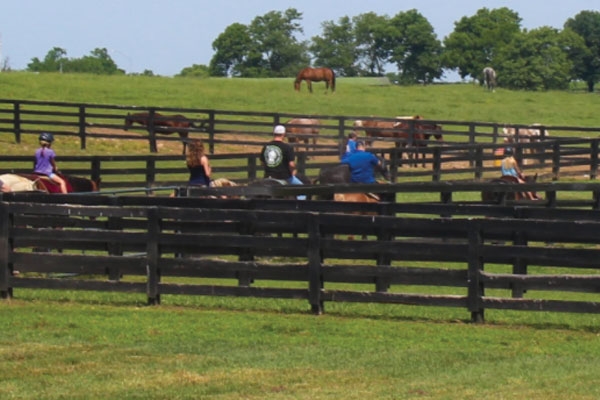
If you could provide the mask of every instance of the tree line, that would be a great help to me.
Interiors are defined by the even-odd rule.
[[[429,84],[442,77],[445,71],[456,71],[463,80],[468,78],[483,81],[482,69],[490,65],[498,72],[498,85],[510,89],[542,90],[566,89],[572,81],[584,82],[589,92],[593,91],[595,83],[600,80],[600,11],[582,11],[566,20],[561,30],[547,26],[529,30],[522,28],[518,13],[505,7],[495,9],[481,8],[474,15],[462,17],[448,36],[440,41],[428,20],[415,9],[400,12],[393,16],[381,15],[371,12],[352,17],[344,16],[336,21],[326,21],[321,24],[322,33],[305,42],[297,39],[303,33],[301,12],[292,7],[282,11],[271,11],[255,18],[247,25],[233,22],[212,43],[214,54],[208,66],[195,64],[182,70],[177,76],[290,77],[307,65],[331,67],[338,76],[352,77],[363,76],[386,76],[400,84]],[[83,59],[66,59],[64,49],[53,48],[43,61],[34,58],[27,68],[32,71],[92,72],[97,73],[123,73],[112,60],[105,49],[97,49]],[[391,65],[396,71],[385,73]],[[152,71],[144,71],[145,75],[152,75]]]

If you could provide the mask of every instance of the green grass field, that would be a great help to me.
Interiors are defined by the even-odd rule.
[[[600,316],[537,312],[486,311],[486,325],[470,325],[466,309],[365,304],[326,304],[325,315],[310,316],[306,301],[166,296],[159,307],[147,307],[142,294],[42,291],[16,290],[16,299],[0,302],[0,320],[4,323],[0,344],[0,399],[472,399],[599,399],[597,377],[600,370]],[[494,94],[469,84],[403,87],[388,85],[373,79],[339,79],[336,93],[324,95],[324,86],[316,85],[314,94],[293,92],[292,79],[264,80],[217,79],[195,80],[152,77],[111,77],[9,73],[0,75],[3,98],[111,104],[279,112],[324,115],[387,116],[418,114],[433,119],[599,127],[600,96],[581,92],[514,92],[498,89]],[[30,155],[31,147],[13,144],[10,134],[0,138],[5,154]],[[131,149],[116,142],[95,150],[99,154],[125,154]],[[58,154],[79,154],[77,143],[57,142]]]

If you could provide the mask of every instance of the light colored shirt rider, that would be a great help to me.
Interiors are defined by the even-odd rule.
[[[502,175],[506,175],[513,176],[517,178],[521,178],[520,168],[519,170],[518,164],[516,160],[513,156],[513,148],[508,147],[503,151],[506,157],[502,160],[501,165],[501,171]]]

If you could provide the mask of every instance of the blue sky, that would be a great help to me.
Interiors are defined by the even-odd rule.
[[[453,31],[454,25],[461,17],[474,15],[478,9],[485,7],[491,9],[507,7],[517,12],[522,19],[522,27],[530,29],[546,26],[561,28],[566,20],[583,10],[599,10],[598,0],[525,0],[503,1],[447,0],[405,0],[401,1],[385,0],[305,0],[301,1],[259,0],[106,0],[99,2],[84,0],[6,0],[0,7],[0,59],[7,59],[12,69],[24,69],[34,56],[42,59],[51,48],[60,47],[66,50],[69,58],[77,58],[87,55],[95,48],[106,48],[117,65],[128,72],[141,72],[147,69],[159,75],[171,76],[194,64],[208,64],[213,54],[212,43],[230,24],[237,23],[248,24],[257,16],[261,16],[270,11],[283,11],[288,8],[295,8],[304,15],[301,22],[305,34],[298,39],[307,40],[321,33],[321,23],[328,21],[338,22],[339,18],[345,16],[351,17],[368,12],[390,16],[415,8],[431,23],[440,41]]]

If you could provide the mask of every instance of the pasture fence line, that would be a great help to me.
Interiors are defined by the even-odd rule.
[[[259,147],[271,134],[273,126],[295,118],[317,119],[321,124],[314,126],[322,131],[317,135],[291,133],[287,136],[305,139],[317,138],[326,144],[307,144],[311,150],[337,150],[340,155],[343,151],[347,134],[354,129],[353,122],[359,120],[399,121],[392,117],[321,115],[307,115],[291,113],[264,112],[145,106],[134,106],[4,99],[0,99],[0,133],[12,134],[16,143],[21,143],[23,135],[35,135],[47,131],[59,136],[70,136],[79,138],[81,149],[87,149],[89,139],[114,138],[118,131],[118,138],[124,140],[147,140],[151,152],[157,152],[158,134],[186,133],[190,138],[199,137],[207,142],[210,155],[215,153],[218,146],[233,145]],[[517,144],[529,144],[529,138],[519,133],[521,129],[531,128],[529,125],[466,121],[437,120],[419,120],[423,123],[441,125],[445,143],[461,144],[498,144],[504,136],[501,132],[504,127],[514,128],[518,133],[513,137]],[[542,133],[539,138],[542,142],[550,138],[561,139],[572,135],[597,137],[600,128],[538,125],[534,127]],[[184,116],[193,126],[182,128],[159,126],[155,124],[160,118],[152,116],[159,112]],[[139,134],[132,134],[125,131],[127,113],[148,112],[150,121],[156,122],[147,126],[131,126],[130,130]],[[435,140],[415,143],[415,120],[405,120],[409,131],[408,139],[389,138],[400,146],[416,144],[434,146]],[[173,135],[161,136],[161,140],[180,141]],[[293,145],[299,149],[306,145],[299,142]],[[146,132],[148,136],[140,136],[139,132]],[[378,141],[391,141],[379,137]]]
[[[486,310],[503,309],[590,313],[600,312],[600,305],[593,296],[600,288],[600,277],[597,273],[599,249],[597,210],[577,210],[578,220],[562,218],[563,209],[545,209],[546,218],[473,217],[469,218],[397,216],[392,205],[380,207],[378,215],[354,215],[365,205],[348,203],[341,214],[339,204],[330,201],[259,200],[86,196],[10,193],[0,197],[0,295],[4,298],[16,296],[20,288],[130,292],[145,295],[148,304],[159,304],[164,295],[239,296],[306,300],[312,313],[322,314],[326,302],[364,302],[465,308],[473,321],[484,322]],[[311,206],[328,208],[336,212],[306,210]],[[347,235],[364,236],[361,240],[347,240]],[[513,207],[513,214],[518,215],[523,208]],[[72,277],[56,279],[56,274]],[[500,210],[508,207],[487,205]],[[423,214],[436,214],[439,208]]]

